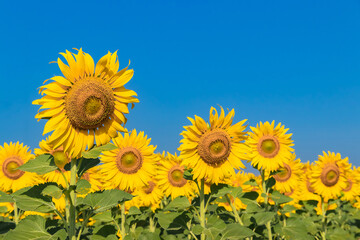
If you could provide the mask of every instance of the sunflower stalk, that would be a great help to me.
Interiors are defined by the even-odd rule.
[[[264,202],[266,210],[268,210],[268,194],[269,192],[266,186],[265,177],[265,172],[262,168],[261,170],[262,185],[264,196]],[[272,235],[271,224],[271,220],[265,224],[268,232],[268,239],[271,240],[272,240]]]
[[[77,171],[76,159],[72,159],[71,162],[71,174],[70,181],[69,194],[68,196],[70,197],[69,202],[70,202],[69,213],[70,217],[69,222],[69,231],[68,235],[70,240],[75,240],[76,238],[76,194],[75,190],[77,179],[76,175]]]
[[[13,206],[14,208],[14,220],[16,225],[18,225],[19,221],[19,211],[16,203],[15,201]]]
[[[244,225],[238,213],[238,212],[235,207],[230,198],[228,194],[225,195],[227,201],[231,207],[234,215],[235,217],[236,222],[237,222],[242,226]]]
[[[200,224],[203,228],[203,230],[201,234],[201,240],[205,240],[205,236],[206,238],[204,231],[206,228],[206,220],[205,215],[206,211],[205,206],[204,188],[205,183],[204,179],[201,179],[200,196]]]
[[[321,201],[322,215],[322,229],[321,236],[323,240],[326,240],[326,229],[327,231],[326,226],[327,224],[326,213],[324,200],[323,198],[321,199],[322,203]]]
[[[125,210],[125,203],[123,203],[125,202],[121,203],[121,233],[122,239],[124,239],[126,235],[125,223],[126,219]]]

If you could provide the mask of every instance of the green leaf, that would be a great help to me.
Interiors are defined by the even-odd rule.
[[[158,234],[150,232],[143,232],[138,238],[138,240],[150,240],[148,239],[155,240],[160,240],[160,238]]]
[[[14,230],[12,230],[5,235],[4,239],[11,240],[27,240],[31,239],[44,240],[56,239],[58,238],[51,235],[51,234],[46,231],[45,224],[45,220],[43,217],[36,215],[31,215],[20,221],[19,223]]]
[[[164,209],[164,211],[179,210],[184,210],[189,207],[191,206],[191,205],[187,197],[181,196],[179,196],[169,203]]]
[[[49,185],[45,187],[41,193],[43,196],[47,196],[54,197],[56,199],[60,199],[63,193],[62,189],[61,189],[56,185]]]
[[[155,214],[156,218],[157,216],[158,222],[163,229],[168,229],[172,223],[174,225],[173,223],[177,217],[178,217],[182,214],[178,212],[160,212]],[[178,226],[179,230],[181,227],[182,226]],[[176,226],[176,223],[175,224]]]
[[[83,200],[83,204],[89,205],[90,206],[94,209],[94,213],[99,213],[116,206],[121,202],[129,200],[131,200],[133,196],[130,194],[126,192],[120,190],[114,189],[110,190],[106,190],[102,192],[97,192],[88,194]]]
[[[131,206],[127,215],[139,215],[143,213],[137,208],[138,207],[133,206],[132,207]]]
[[[276,184],[276,180],[272,177],[271,177],[265,181],[266,187],[266,189],[270,189]]]
[[[85,158],[90,159],[98,158],[100,156],[101,152],[105,151],[109,151],[119,148],[114,145],[110,143],[109,143],[102,146],[92,148],[90,151],[82,152],[82,156]]]
[[[221,239],[232,239],[236,240],[240,239],[244,239],[248,237],[250,237],[257,234],[250,229],[246,227],[242,226],[237,223],[233,223],[227,225],[225,230],[223,234]]]
[[[273,192],[270,197],[271,197],[271,198],[276,204],[280,204],[287,203],[293,200],[292,198],[280,193],[281,192],[275,191],[273,191]]]
[[[259,212],[255,214],[254,215],[255,220],[257,224],[258,225],[263,225],[270,221],[274,217],[276,213],[274,212]]]
[[[258,184],[255,179],[250,179],[250,180],[245,182],[244,185],[257,186],[258,186]]]
[[[104,240],[109,236],[116,236],[117,232],[117,230],[114,225],[101,225],[96,227],[95,227],[93,231],[93,235],[90,236],[90,239],[93,240]]]
[[[21,210],[28,211],[35,211],[43,213],[47,213],[52,212],[56,209],[52,201],[51,197],[41,195],[41,194],[46,187],[50,185],[53,185],[55,183],[44,183],[46,184],[42,184],[31,187],[27,187],[19,190],[12,194],[13,197],[18,206]]]
[[[315,239],[310,235],[308,233],[308,231],[306,225],[303,220],[302,220],[298,218],[289,218],[285,227],[282,228],[282,231],[285,236],[286,239],[297,239],[302,240]]]
[[[332,240],[336,240],[353,239],[357,239],[353,236],[347,231],[343,229],[339,228],[335,228],[334,230],[329,230],[326,235],[326,239]]]
[[[186,169],[183,174],[184,179],[189,180],[193,180],[193,178],[192,169]]]
[[[219,185],[212,184],[210,188],[211,190],[211,196],[214,197],[221,197],[225,195],[226,194],[231,193],[232,189],[232,187],[226,184],[219,183],[221,184],[217,184]]]
[[[76,192],[80,194],[87,194],[89,191],[91,187],[91,185],[88,181],[84,179],[81,179],[77,182],[76,187]]]
[[[196,235],[200,235],[202,232],[204,228],[199,224],[195,225],[192,227],[192,232]]]
[[[89,169],[96,166],[100,163],[100,160],[97,158],[81,158],[77,161],[80,163],[81,162],[80,166],[76,167],[78,168],[78,172],[77,173],[80,178],[88,169]]]
[[[0,191],[0,202],[14,202],[13,198],[11,197],[12,196],[4,192]]]
[[[246,200],[250,200],[254,201],[258,198],[259,194],[257,192],[253,192],[253,191],[251,192],[245,192],[239,197],[241,201],[242,201],[246,204],[247,204],[246,201]]]
[[[23,171],[32,172],[42,175],[51,172],[59,168],[55,165],[54,158],[52,155],[48,154],[42,154],[44,155],[40,155],[34,159],[30,160],[24,164],[17,168]]]

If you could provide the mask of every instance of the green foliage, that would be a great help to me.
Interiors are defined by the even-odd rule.
[[[120,203],[132,199],[132,195],[123,191],[115,189],[111,190],[106,190],[102,192],[97,192],[88,194],[84,199],[82,203],[89,206],[93,209],[94,213],[97,213],[105,211],[111,208],[116,206]]]
[[[23,171],[32,172],[36,173],[40,175],[48,173],[58,169],[59,168],[55,165],[54,158],[52,155],[48,154],[38,155],[35,159],[30,160],[17,168]]]
[[[106,151],[110,151],[118,148],[114,145],[110,143],[104,145],[95,147],[88,151],[84,152],[82,152],[82,157],[86,158],[87,159],[95,159],[99,157],[101,153],[101,152]]]

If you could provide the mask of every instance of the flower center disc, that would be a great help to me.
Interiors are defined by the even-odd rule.
[[[308,178],[306,184],[307,190],[311,193],[315,193],[315,190],[311,187],[311,183],[309,179]]]
[[[262,136],[259,141],[257,147],[257,149],[260,154],[261,155],[266,158],[271,158],[275,157],[278,153],[280,149],[280,146],[278,140],[273,136]]]
[[[65,105],[66,113],[72,125],[80,129],[94,129],[100,127],[110,116],[114,111],[115,105],[114,101],[115,101],[113,92],[110,86],[109,86],[103,81],[96,78],[88,78],[83,81],[79,82],[72,87],[68,93],[66,99]]]
[[[180,187],[184,186],[187,182],[187,180],[183,178],[184,169],[183,167],[179,165],[175,165],[169,170],[168,175],[168,179],[171,185],[175,186],[176,187]]]
[[[25,172],[18,169],[15,168],[17,168],[23,164],[23,162],[20,158],[16,156],[13,156],[8,158],[3,162],[2,169],[5,176],[13,180],[15,180],[21,177],[24,173]]]
[[[198,152],[203,161],[209,165],[215,167],[222,165],[227,159],[230,154],[231,150],[231,143],[229,135],[225,131],[221,130],[212,130],[212,131],[205,133],[200,139],[198,146]]]
[[[51,154],[54,158],[54,161],[57,167],[61,169],[65,167],[64,166],[69,162],[69,159],[67,155],[61,150],[56,150],[51,153]]]
[[[284,166],[280,168],[280,172],[274,175],[274,179],[279,182],[285,182],[289,179],[290,179],[292,172],[291,167],[288,165],[284,163]]]
[[[131,147],[125,147],[118,152],[116,159],[116,163],[119,170],[120,171],[126,174],[133,174],[137,172],[142,166],[143,160],[142,155],[138,149]]]
[[[334,164],[328,164],[330,165],[326,165],[323,169],[320,177],[322,182],[325,186],[329,187],[333,186],[338,182],[340,174],[339,168]]]
[[[353,183],[350,179],[348,180],[347,180],[346,184],[347,184],[345,188],[342,190],[345,192],[349,192],[352,188]]]
[[[149,185],[143,188],[143,189],[146,194],[149,194],[153,192],[151,191],[153,191],[155,187],[155,183],[151,181],[149,181],[148,184]]]

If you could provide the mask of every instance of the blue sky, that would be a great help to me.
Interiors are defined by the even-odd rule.
[[[304,161],[314,161],[323,150],[338,152],[360,167],[359,135],[360,109],[360,3],[356,1],[303,1],[222,1],[195,2],[191,1],[61,1],[36,2],[32,1],[3,1],[0,5],[0,73],[0,78],[2,89],[0,97],[0,142],[20,141],[32,148],[38,147],[38,142],[43,139],[42,132],[45,121],[37,122],[34,116],[39,108],[30,104],[39,97],[37,90],[44,80],[61,73],[56,65],[48,62],[58,59],[58,52],[82,47],[84,51],[90,53],[96,61],[108,52],[118,50],[120,66],[125,67],[130,59],[135,73],[133,79],[125,86],[138,92],[140,101],[128,116],[127,128],[145,131],[160,151],[166,150],[173,153],[179,145],[181,127],[190,124],[186,117],[196,115],[208,119],[210,107],[220,105],[227,109],[235,108],[235,122],[246,118],[251,126],[261,121],[271,121],[282,122],[294,136],[296,154]]]

